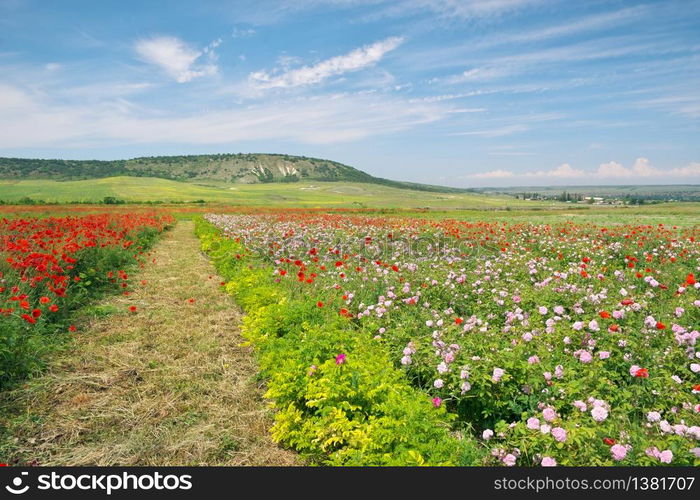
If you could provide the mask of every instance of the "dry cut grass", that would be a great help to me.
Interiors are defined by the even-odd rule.
[[[154,249],[152,257],[156,260],[130,279],[139,284],[130,296],[111,297],[92,309],[75,343],[52,359],[46,374],[5,395],[0,403],[0,421],[10,437],[0,451],[0,461],[19,464],[68,465],[292,465],[301,463],[295,453],[280,448],[270,440],[271,413],[262,399],[263,388],[256,378],[257,369],[250,348],[240,346],[243,341],[238,331],[239,312],[230,298],[219,290],[219,278],[206,258],[200,253],[191,222],[181,221]],[[137,313],[128,312],[131,305],[137,306]]]

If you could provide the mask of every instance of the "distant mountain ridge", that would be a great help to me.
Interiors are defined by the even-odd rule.
[[[353,167],[329,160],[282,154],[254,153],[142,157],[125,160],[79,160],[0,158],[0,178],[13,179],[79,180],[120,176],[153,177],[186,182],[211,180],[242,184],[312,181],[332,182],[337,181],[370,183],[415,190],[449,193],[467,192],[472,190],[390,180],[375,177]]]

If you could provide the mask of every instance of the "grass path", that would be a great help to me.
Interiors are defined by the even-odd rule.
[[[6,428],[11,438],[0,449],[0,462],[52,465],[291,465],[299,462],[295,454],[280,448],[270,440],[271,415],[262,399],[262,388],[255,378],[256,368],[250,348],[239,346],[243,341],[237,329],[239,313],[231,299],[219,290],[219,278],[206,258],[200,252],[191,221],[180,221],[154,249],[152,256],[155,260],[129,279],[135,283],[147,282],[128,296],[113,296],[90,308],[75,342],[51,359],[46,373],[0,399],[0,424]],[[128,312],[131,305],[137,306],[137,313]]]

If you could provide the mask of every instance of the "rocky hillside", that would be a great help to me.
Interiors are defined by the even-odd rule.
[[[95,160],[53,160],[10,158],[0,158],[0,179],[33,179],[76,180],[122,176],[153,177],[181,181],[211,180],[247,184],[278,182],[319,181],[337,181],[373,183],[405,188],[439,192],[462,192],[463,190],[376,178],[355,168],[329,160],[279,154],[220,154],[208,155],[143,157],[126,160],[103,161]]]

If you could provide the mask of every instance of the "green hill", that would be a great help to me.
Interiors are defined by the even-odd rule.
[[[236,184],[253,184],[307,182],[355,182],[376,184],[394,187],[433,192],[452,193],[465,192],[469,190],[389,180],[375,177],[352,167],[334,161],[281,154],[216,154],[206,155],[144,157],[125,160],[102,161],[98,160],[79,160],[0,158],[0,179],[46,179],[64,181],[95,179],[119,176],[159,178],[183,182],[204,181],[219,181]]]

